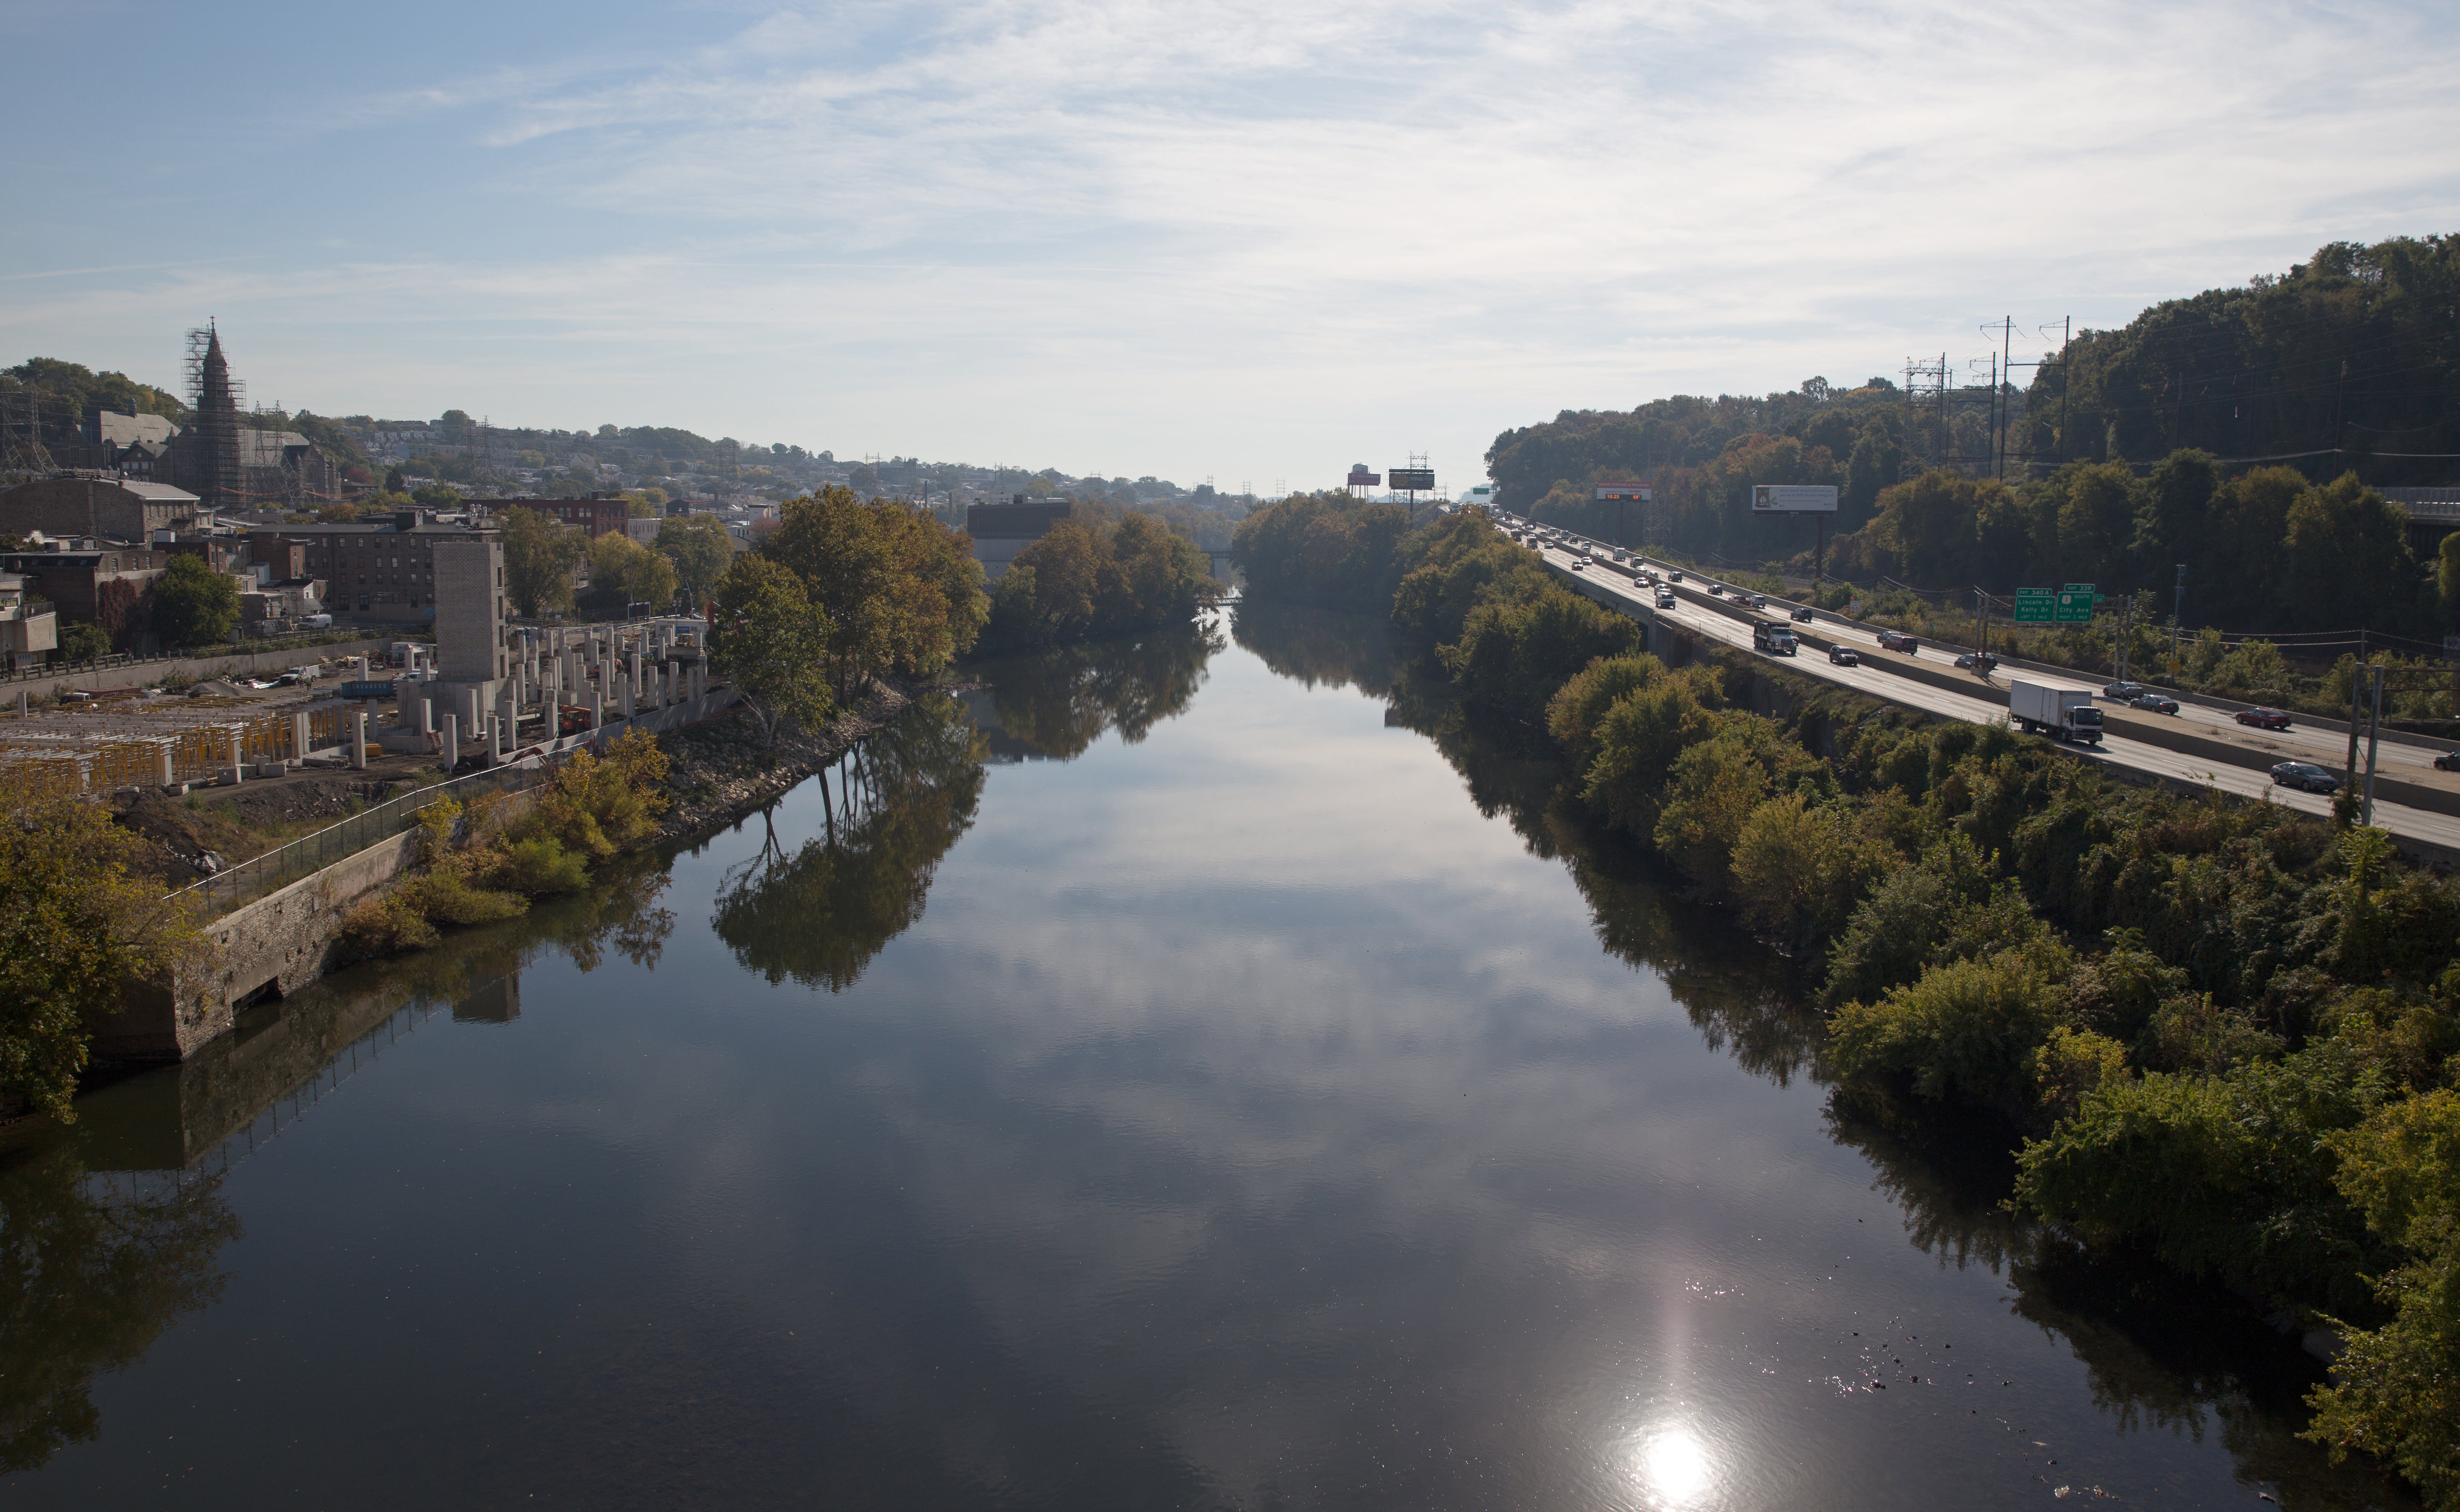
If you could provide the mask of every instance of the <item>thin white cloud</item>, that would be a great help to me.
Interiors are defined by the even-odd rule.
[[[1302,5],[981,2],[774,10],[650,62],[612,41],[541,67],[482,70],[375,106],[449,122],[490,207],[529,233],[368,269],[267,251],[259,282],[290,301],[323,285],[357,323],[420,331],[401,370],[443,375],[487,322],[517,318],[537,342],[534,375],[497,368],[448,391],[334,398],[410,411],[452,402],[572,424],[623,396],[626,414],[864,450],[1034,457],[1130,472],[1319,478],[1371,447],[1434,446],[1448,479],[1465,480],[1494,431],[1575,405],[1627,405],[1670,388],[1748,390],[1894,369],[1905,350],[1976,349],[1984,318],[2122,320],[2140,304],[2276,268],[2326,240],[2445,229],[2460,208],[2451,21],[2401,5],[2081,4],[2046,11],[1956,4]],[[557,214],[613,231],[543,249]]]

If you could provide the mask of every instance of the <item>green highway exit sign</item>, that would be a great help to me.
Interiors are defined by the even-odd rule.
[[[2091,622],[2095,606],[2101,601],[2093,584],[2069,584],[2058,590],[2019,588],[2013,594],[2013,621],[2018,624],[2088,624]]]

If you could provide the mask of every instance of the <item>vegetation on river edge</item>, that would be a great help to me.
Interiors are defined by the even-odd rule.
[[[2332,1383],[2314,1392],[2311,1438],[2385,1457],[2442,1508],[2460,1507],[2460,888],[2398,864],[2382,831],[2342,831],[2274,806],[2128,788],[2041,741],[2001,727],[1933,722],[1806,683],[1783,722],[1734,705],[1742,685],[1713,663],[1674,668],[1638,651],[1634,623],[1556,585],[1533,558],[1471,514],[1397,536],[1368,508],[1320,497],[1252,515],[1239,538],[1251,593],[1368,604],[1387,593],[1395,628],[1440,666],[1473,723],[1558,754],[1591,822],[1648,843],[1698,888],[1802,956],[1833,1009],[1826,1054],[1847,1084],[2003,1118],[2020,1165],[2016,1200],[2104,1248],[2144,1250],[2174,1270],[2331,1321],[2348,1339]]]
[[[416,870],[410,878],[354,909],[342,927],[344,952],[357,957],[391,955],[434,945],[441,925],[467,926],[519,916],[538,898],[579,892],[588,886],[590,870],[652,839],[668,801],[663,789],[669,765],[652,734],[636,729],[608,744],[603,757],[584,746],[570,753],[527,806],[513,813],[514,800],[495,793],[463,804],[445,798],[419,808]]]
[[[33,788],[20,781],[0,793],[0,809],[11,821],[0,825],[0,1109],[22,1103],[65,1120],[74,1116],[70,1102],[88,1057],[87,1018],[115,1011],[126,981],[194,965],[210,957],[211,944],[187,908],[163,896],[164,888],[145,872],[147,842],[116,823],[108,807]]]

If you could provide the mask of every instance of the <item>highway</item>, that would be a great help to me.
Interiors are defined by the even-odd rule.
[[[2192,726],[2194,734],[2279,760],[2306,760],[2339,772],[2346,756],[2346,734],[2306,727],[2272,732],[2241,725],[2227,712],[2186,704],[2178,717],[2130,709],[2097,700],[2108,720],[2101,748],[2063,746],[2081,758],[2280,804],[2307,813],[2329,815],[2330,798],[2275,786],[2265,772],[2170,749],[2126,734],[2138,722],[2156,720]],[[1878,649],[1876,632],[1822,611],[1811,624],[1797,627],[1855,648],[1866,665],[1837,666],[1821,651],[1806,645],[1799,657],[1769,659],[1801,673],[1941,717],[1983,723],[2004,719],[2006,669],[1994,684],[1973,679],[1970,692],[1887,671],[1883,662],[1906,654]],[[1655,609],[1653,584],[1634,581],[1627,568],[1609,561],[1602,543],[1586,542],[1599,558],[1575,571],[1581,537],[1540,526],[1554,536],[1538,553],[1559,576],[1637,608],[1636,619],[1663,618],[1696,635],[1752,653],[1750,626],[1717,607],[1705,586],[1723,579],[1700,578],[1696,570],[1642,556],[1635,559],[1662,574],[1682,570],[1675,609]],[[2374,822],[2407,843],[2412,853],[2444,864],[2460,863],[2460,818],[2386,801],[2378,796]],[[2436,748],[2386,738],[2380,747],[2381,774],[2460,793],[2460,776],[2432,768]],[[2024,681],[2099,693],[2102,683],[2076,674],[2023,673]],[[1960,648],[1923,647],[1916,656],[1952,679],[1972,677],[1951,669]],[[1794,605],[1771,597],[1769,618],[1779,619]],[[1528,529],[1528,521],[1505,520],[1507,528]]]

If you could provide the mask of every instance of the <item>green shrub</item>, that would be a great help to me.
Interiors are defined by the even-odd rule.
[[[1618,700],[1596,725],[1593,737],[1597,752],[1583,777],[1582,793],[1593,811],[1610,825],[1639,836],[1648,836],[1656,826],[1662,789],[1676,758],[1687,747],[1708,738],[1715,730],[1713,679],[1688,669]]]
[[[2062,1025],[2053,1028],[2045,1042],[2034,1051],[2033,1072],[2041,1112],[2039,1123],[2053,1124],[2077,1114],[2083,1099],[2103,1086],[2128,1078],[2126,1046],[2101,1034]]]
[[[2009,950],[1985,959],[1954,961],[1931,967],[1914,983],[1892,989],[1876,1002],[1850,1001],[1836,1011],[1831,1026],[1832,1057],[1847,1077],[1884,1075],[1904,1079],[1921,1098],[2002,1110],[2022,1119],[2036,1105],[2035,1053],[2058,1024],[2065,997],[2064,983],[2031,954]]]
[[[1466,617],[1458,644],[1442,648],[1439,654],[1464,702],[1487,714],[1539,727],[1554,691],[1595,659],[1619,657],[1635,650],[1639,635],[1637,624],[1588,600],[1559,589],[1549,588],[1524,603],[1483,602]]]
[[[531,897],[581,892],[588,884],[585,858],[566,850],[552,835],[541,835],[508,843],[502,850],[488,880],[491,887]]]
[[[396,894],[363,901],[346,916],[339,937],[345,952],[353,958],[380,957],[431,947],[439,941],[440,934],[418,910]]]
[[[1655,684],[1666,676],[1666,668],[1656,657],[1644,654],[1598,659],[1562,684],[1547,704],[1547,730],[1575,771],[1584,770],[1594,756],[1597,726],[1615,704],[1630,694]]]
[[[2359,1278],[2383,1253],[2334,1183],[2339,1160],[2327,1136],[2356,1126],[2376,1103],[2380,1085],[2359,1057],[2327,1043],[2277,1061],[2246,1063],[2226,1076],[2153,1072],[2137,1081],[2108,1082],[2083,1097],[2076,1114],[2021,1152],[2017,1199],[2042,1215],[2070,1224],[2095,1242],[2143,1241],[2167,1264],[2191,1275],[2216,1275],[2254,1292],[2344,1307],[2363,1302],[2367,1292]]]

